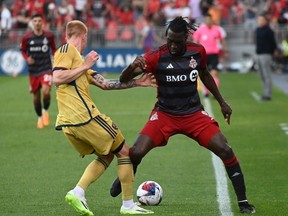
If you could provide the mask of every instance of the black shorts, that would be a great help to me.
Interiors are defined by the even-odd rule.
[[[219,64],[219,58],[218,54],[207,54],[207,65],[209,70],[213,69],[217,70],[218,62]]]

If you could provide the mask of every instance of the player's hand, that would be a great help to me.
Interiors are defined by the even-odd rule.
[[[92,52],[91,50],[85,58],[85,60],[84,64],[87,68],[88,69],[89,69],[96,63],[99,58],[99,54],[95,51],[92,50]]]
[[[230,119],[232,112],[232,110],[229,104],[228,105],[226,101],[225,101],[221,103],[221,110],[226,122],[230,125]]]
[[[31,65],[35,63],[35,60],[30,56],[26,59],[28,64]]]
[[[156,88],[157,86],[155,78],[153,74],[149,73],[145,73],[138,79],[136,79],[136,82],[137,86],[148,87],[154,87]]]
[[[145,70],[147,65],[146,64],[145,58],[142,56],[137,56],[135,60],[133,61],[131,65],[134,70],[135,68],[139,67],[143,70]]]

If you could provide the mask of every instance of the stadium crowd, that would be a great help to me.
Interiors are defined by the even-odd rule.
[[[215,23],[223,25],[230,25],[241,24],[250,19],[255,19],[257,13],[264,10],[269,12],[273,25],[283,24],[287,24],[288,20],[288,0],[88,0],[2,0],[1,15],[2,22],[1,27],[2,31],[14,29],[27,29],[31,16],[36,13],[44,14],[45,20],[45,26],[46,30],[62,30],[66,22],[76,18],[83,21],[90,27],[99,29],[117,25],[128,26],[134,25],[136,28],[140,28],[151,19],[154,19],[156,25],[161,25],[179,15],[185,17],[189,17],[191,21],[201,22],[204,13],[209,12],[213,17]]]
[[[108,44],[118,47],[126,43],[129,46],[136,46],[147,51],[161,43],[161,29],[167,22],[180,15],[184,17],[188,17],[190,21],[199,24],[204,23],[204,16],[208,11],[212,16],[213,22],[226,28],[243,27],[245,31],[250,32],[248,35],[252,42],[253,31],[257,26],[257,15],[265,10],[270,15],[272,28],[276,29],[288,23],[288,0],[0,0],[0,17],[1,21],[0,36],[0,43],[2,48],[6,48],[10,47],[14,44],[19,44],[22,36],[32,28],[31,21],[31,16],[37,13],[43,14],[44,22],[44,30],[51,31],[55,33],[57,46],[65,41],[64,30],[65,24],[73,19],[77,19],[82,21],[86,24],[93,36],[88,44],[105,47]]]

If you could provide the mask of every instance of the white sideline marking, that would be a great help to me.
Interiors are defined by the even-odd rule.
[[[251,94],[254,99],[259,102],[261,102],[261,98],[258,93],[257,93],[253,91],[252,90]]]
[[[231,209],[231,204],[229,195],[228,188],[226,173],[224,166],[222,162],[219,157],[218,157],[213,153],[211,152],[212,157],[212,161],[215,173],[216,182],[217,188],[216,187],[217,193],[217,200],[221,216],[232,216],[234,215]],[[213,116],[213,112],[211,106],[211,104],[208,98],[204,98],[204,105],[205,109],[209,114],[212,118]]]
[[[288,123],[280,123],[279,125],[286,135],[288,135]]]

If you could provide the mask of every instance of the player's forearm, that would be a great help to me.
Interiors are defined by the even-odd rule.
[[[207,75],[203,77],[202,81],[205,86],[213,95],[220,105],[224,102],[224,100],[213,78],[210,74],[207,74]]]
[[[101,81],[102,80],[95,80],[94,78],[93,83],[94,84],[104,90],[117,90],[130,88],[138,86],[137,81],[134,79],[131,80],[127,82],[120,82],[120,80],[105,79]]]
[[[119,79],[121,81],[119,82],[124,82],[124,83],[129,81],[136,77],[137,76],[143,73],[144,72],[141,68],[137,66],[133,66],[133,64],[131,64],[125,68],[122,72]]]
[[[127,66],[122,72],[119,79],[121,82],[127,82],[133,78],[132,76],[134,69],[131,65],[131,64]]]

